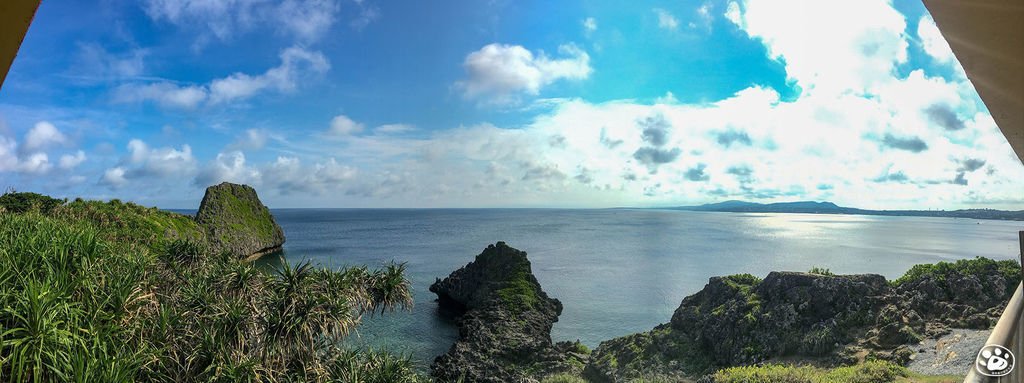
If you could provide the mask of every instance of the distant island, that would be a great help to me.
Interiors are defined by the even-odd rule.
[[[871,210],[839,206],[831,202],[803,201],[773,203],[765,204],[733,200],[723,202],[693,206],[664,207],[659,209],[694,211],[727,212],[760,213],[792,213],[815,214],[841,214],[887,216],[945,217],[996,220],[1024,220],[1024,211],[1009,211],[990,209],[932,210]]]

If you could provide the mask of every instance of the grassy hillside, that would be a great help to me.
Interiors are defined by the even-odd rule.
[[[411,305],[411,294],[403,265],[392,264],[375,271],[363,267],[328,271],[305,263],[294,265],[285,264],[268,273],[234,257],[209,255],[203,244],[201,231],[189,217],[119,202],[76,201],[45,205],[32,195],[26,208],[14,208],[6,201],[25,202],[25,198],[0,199],[0,381],[65,382],[195,381],[258,382],[322,381],[327,382],[421,382],[407,358],[380,352],[358,352],[340,349],[337,341],[351,332],[365,312],[390,310]]]

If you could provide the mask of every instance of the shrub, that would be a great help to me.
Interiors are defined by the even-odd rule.
[[[206,254],[206,249],[198,242],[185,238],[165,239],[165,229],[190,222],[190,218],[126,203],[78,201],[54,208],[48,216],[34,209],[22,214],[0,213],[0,380],[24,382],[131,382],[226,381],[235,382],[341,381],[382,382],[424,382],[407,357],[384,352],[340,350],[336,345],[358,325],[364,313],[407,308],[413,303],[403,264],[390,264],[377,271],[361,267],[333,270],[322,269],[305,262],[294,265],[282,261],[273,272],[262,271],[253,264],[227,256]]]
[[[810,366],[797,366],[774,364],[759,366],[752,366],[734,367],[720,370],[713,375],[715,383],[883,383],[892,382],[901,377],[908,376],[909,372],[906,368],[884,361],[869,361],[855,366],[841,367],[829,370]]]
[[[24,213],[30,211],[37,211],[46,214],[50,212],[56,207],[66,202],[66,200],[57,199],[41,194],[29,192],[21,192],[9,191],[0,196],[0,207],[9,212],[18,213]]]
[[[834,276],[835,274],[833,273],[827,268],[812,267],[808,272],[808,273],[813,274],[815,274],[827,276]]]

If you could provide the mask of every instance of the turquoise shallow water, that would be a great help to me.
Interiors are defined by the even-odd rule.
[[[293,261],[307,259],[326,266],[378,265],[391,260],[406,262],[414,286],[415,306],[411,312],[399,312],[366,319],[351,343],[411,353],[423,366],[448,349],[457,334],[454,326],[439,313],[428,285],[471,261],[487,244],[501,240],[528,253],[535,274],[549,295],[562,300],[565,310],[553,330],[554,340],[579,340],[592,347],[603,340],[649,329],[668,320],[682,298],[700,290],[711,276],[749,272],[762,277],[772,270],[805,271],[815,266],[828,268],[837,273],[876,273],[895,279],[915,264],[984,256],[999,259],[1015,259],[1018,253],[1017,232],[1023,224],[1016,222],[942,218],[690,212],[651,210],[444,209],[282,209],[272,211],[287,237],[284,256]]]

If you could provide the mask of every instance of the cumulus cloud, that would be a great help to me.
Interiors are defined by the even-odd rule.
[[[348,181],[353,179],[357,174],[357,170],[353,167],[340,164],[333,158],[310,165],[305,165],[296,157],[281,156],[271,163],[263,167],[261,171],[264,181],[264,185],[283,195],[288,195],[296,193],[306,193],[318,195],[328,191],[336,191],[340,189],[348,189],[350,194],[353,189],[352,185],[343,185]]]
[[[704,164],[699,164],[692,168],[686,170],[684,176],[687,180],[699,182],[706,181],[710,179],[709,175],[705,173],[706,165]]]
[[[638,124],[642,129],[642,138],[644,142],[656,146],[664,146],[668,141],[668,133],[671,128],[671,124],[665,119],[663,115],[658,114],[658,115],[651,116],[639,121]]]
[[[79,150],[74,154],[66,154],[61,156],[59,160],[59,167],[62,169],[69,170],[74,168],[84,162],[87,158],[83,150]]]
[[[656,8],[652,10],[656,14],[658,21],[658,26],[663,29],[670,30],[674,30],[678,28],[679,22],[673,14],[666,10],[660,8]]]
[[[25,173],[38,174],[42,174],[47,172],[53,167],[49,162],[48,155],[45,153],[37,152],[28,155],[27,157],[22,159],[19,165],[18,170]]]
[[[930,120],[932,122],[947,130],[951,130],[952,131],[964,129],[966,126],[964,122],[959,118],[954,110],[950,106],[943,104],[933,104],[926,108],[924,111]]]
[[[927,54],[940,63],[952,63],[956,61],[955,56],[948,43],[942,35],[935,23],[933,18],[929,15],[923,15],[919,21],[917,30],[917,34],[924,50]]]
[[[928,149],[928,144],[918,137],[898,137],[887,133],[880,142],[884,147],[915,152],[921,152]]]
[[[675,161],[681,153],[680,148],[663,149],[648,147],[639,148],[632,157],[651,168],[651,172],[655,172],[658,166]]]
[[[179,150],[172,147],[163,147],[153,148],[141,140],[132,138],[127,145],[128,153],[117,166],[107,169],[100,182],[112,187],[120,187],[131,181],[143,179],[170,179],[179,180],[183,178],[188,179],[194,174],[196,163],[189,145],[183,145]]]
[[[125,169],[119,166],[105,170],[103,175],[99,183],[107,185],[113,188],[119,188],[125,186],[128,182],[125,176]]]
[[[726,16],[752,38],[762,41],[768,49],[769,56],[785,62],[787,75],[805,92],[835,93],[848,91],[860,92],[892,77],[895,66],[906,61],[908,44],[903,32],[906,27],[905,18],[885,0],[839,1],[792,0],[742,0],[728,5]]]
[[[355,121],[344,115],[337,115],[331,120],[329,128],[327,132],[329,136],[338,137],[347,137],[361,132],[365,129],[365,125]]]
[[[725,147],[730,147],[734,144],[744,145],[748,146],[752,145],[752,140],[746,132],[731,129],[716,133],[716,139],[717,143]]]
[[[7,172],[16,170],[19,162],[17,151],[17,142],[12,138],[10,138],[0,135],[0,172]]]
[[[462,91],[464,97],[471,99],[484,99],[491,102],[500,103],[514,102],[521,95],[538,95],[542,88],[562,79],[573,80],[580,80],[588,78],[592,71],[589,55],[577,46],[570,44],[560,46],[558,50],[563,58],[550,58],[542,51],[535,54],[522,46],[517,45],[489,44],[479,50],[468,54],[463,63],[467,78],[456,83],[456,87]]]
[[[217,157],[203,168],[196,176],[192,182],[198,187],[203,188],[223,182],[229,182],[247,184],[259,184],[261,180],[261,175],[259,171],[246,165],[246,159],[244,155],[241,151],[233,151],[226,153],[218,153]]]
[[[1021,201],[1015,179],[1024,178],[1024,169],[965,78],[930,76],[921,70],[895,71],[906,59],[906,46],[913,38],[904,34],[905,22],[886,0],[870,0],[840,4],[791,1],[784,3],[739,0],[726,4],[725,17],[754,40],[764,44],[771,60],[779,60],[799,92],[786,97],[767,86],[750,86],[722,99],[688,103],[666,98],[650,103],[630,99],[592,102],[581,99],[547,100],[528,121],[507,127],[482,124],[404,134],[405,127],[367,126],[346,116],[320,134],[296,145],[313,149],[263,162],[229,150],[199,168],[163,178],[173,182],[193,176],[197,184],[227,179],[247,180],[268,191],[269,196],[298,195],[288,201],[324,201],[336,206],[620,206],[683,204],[735,199],[768,201],[814,199],[867,208],[955,208],[977,202]],[[492,45],[466,57],[466,77],[456,88],[469,98],[486,102],[503,96],[509,99],[538,94],[553,82],[573,77],[542,75],[544,62],[575,59],[570,53],[554,58],[516,46]],[[104,183],[114,186],[134,183],[142,167],[161,150],[143,146],[103,173]],[[17,143],[0,137],[0,168],[20,167]],[[346,139],[327,142],[321,139],[333,131]],[[191,158],[187,147],[165,149]],[[803,17],[794,17],[787,9],[803,9]],[[178,168],[188,169],[188,161],[177,160]]]
[[[206,85],[188,84],[178,84],[167,81],[161,81],[149,83],[129,83],[118,86],[113,93],[113,101],[118,103],[153,102],[165,108],[193,109],[205,103],[219,104],[247,99],[267,90],[285,93],[294,91],[303,78],[325,73],[331,66],[322,53],[297,47],[291,47],[282,51],[279,56],[281,64],[255,76],[239,72],[220,79],[215,79]]]
[[[56,145],[60,145],[68,143],[67,137],[56,128],[52,123],[45,121],[39,121],[25,134],[23,149],[26,151],[32,151],[47,148]]]

